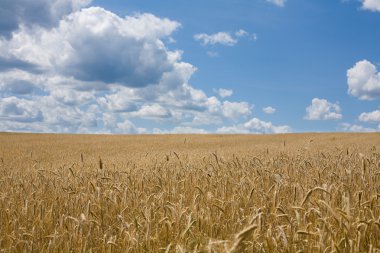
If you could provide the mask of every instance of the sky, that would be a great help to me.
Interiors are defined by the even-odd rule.
[[[380,132],[380,0],[192,0],[161,0],[0,0],[0,131],[12,132],[146,134],[185,133],[259,133],[326,132]]]

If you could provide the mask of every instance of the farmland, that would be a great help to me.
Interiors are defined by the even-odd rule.
[[[336,133],[314,134],[252,135],[85,135],[21,134],[2,133],[0,137],[0,252],[357,252],[380,252],[380,134],[350,134]]]

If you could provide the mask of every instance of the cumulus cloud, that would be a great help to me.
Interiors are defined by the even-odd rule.
[[[132,122],[128,120],[124,120],[123,122],[117,123],[117,128],[115,131],[116,133],[129,134],[139,134],[146,133],[146,129],[144,128],[137,128]]]
[[[143,118],[147,118],[166,119],[172,117],[171,111],[158,104],[153,104],[151,105],[144,105],[137,111],[133,114],[134,116]]]
[[[36,103],[28,100],[22,99],[13,96],[11,97],[7,97],[0,100],[0,119],[3,121],[29,122],[42,121],[43,117],[42,112],[38,108]]]
[[[0,15],[0,35],[9,38],[13,32],[17,30],[21,25],[28,26],[38,25],[44,27],[51,27],[56,25],[64,16],[80,9],[81,8],[90,4],[91,0],[32,0],[34,1],[26,0],[4,0],[1,2]]]
[[[227,46],[234,46],[238,41],[234,38],[229,33],[225,32],[217,32],[219,33],[211,34],[211,35],[204,33],[194,35],[194,39],[201,42],[202,45],[212,45],[219,44]]]
[[[276,109],[270,106],[266,107],[265,107],[262,109],[264,113],[268,114],[272,114],[276,112]]]
[[[366,10],[375,11],[380,11],[380,0],[361,0],[362,4],[362,8]]]
[[[221,89],[213,90],[222,98],[224,98],[232,96],[233,92],[234,91],[230,89],[226,89],[220,88]]]
[[[284,7],[287,0],[265,0],[268,2],[280,7]]]
[[[97,128],[98,121],[96,105],[92,105],[81,108],[82,106],[65,104],[58,100],[53,96],[49,95],[49,96],[38,97],[35,101],[38,106],[42,112],[44,119],[43,124],[49,129],[43,131],[56,132],[86,132],[85,129]]]
[[[95,97],[93,92],[80,91],[64,88],[60,88],[62,89],[56,89],[51,91],[50,95],[55,99],[65,105],[70,106],[77,106],[82,105],[82,106],[86,103],[91,101],[96,98]]]
[[[23,80],[13,80],[6,82],[2,82],[0,79],[0,91],[4,93],[2,94],[17,95],[26,95],[31,94],[38,90],[39,89],[37,86],[30,82]]]
[[[251,112],[251,106],[246,102],[234,102],[224,101],[222,106],[223,114],[226,118],[233,119],[237,119],[243,116],[246,116],[250,114]]]
[[[376,110],[371,112],[366,113],[366,112],[360,114],[359,116],[359,120],[363,122],[380,122],[380,110]]]
[[[348,93],[353,96],[357,97],[362,100],[373,100],[380,97],[380,74],[377,70],[375,65],[370,62],[366,60],[363,60],[358,62],[351,68],[347,72]]]
[[[338,120],[342,118],[341,110],[339,104],[337,103],[332,103],[328,101],[325,99],[314,98],[313,100],[312,98],[312,104],[308,107],[306,109],[306,114],[305,119],[310,120]]]
[[[8,70],[4,72],[0,71],[0,97],[13,96],[17,96],[24,95],[22,96],[30,95],[37,92],[43,93],[44,86],[45,82],[44,83],[45,78],[40,77],[36,74],[27,72],[23,70],[15,69],[11,69],[13,70]]]
[[[61,21],[58,27],[52,30],[28,30],[22,29],[14,33],[7,47],[2,49],[22,61],[52,71],[64,76],[73,77],[78,80],[91,82],[96,81],[107,83],[118,83],[130,87],[138,87],[158,83],[165,72],[169,71],[173,68],[173,64],[177,59],[169,53],[159,38],[169,35],[179,27],[179,23],[165,19],[160,19],[150,14],[142,14],[132,17],[122,18],[99,7],[91,7],[71,14]]]
[[[218,133],[249,133],[264,134],[268,134],[275,133],[273,134],[282,133],[287,133],[291,132],[291,128],[289,126],[285,125],[278,126],[274,125],[270,122],[263,121],[257,118],[252,118],[252,119],[245,123],[231,126],[227,126],[216,129]]]
[[[200,128],[195,128],[187,126],[179,126],[174,128],[170,130],[163,130],[156,128],[153,129],[153,133],[156,134],[205,134],[209,133],[205,130]]]
[[[34,64],[18,59],[14,57],[9,58],[3,57],[0,56],[0,72],[12,70],[17,69],[21,69],[25,70],[29,72],[40,72],[40,70],[38,66]]]
[[[375,132],[380,131],[380,124],[378,128],[379,129],[365,127],[360,125],[353,124],[347,123],[341,123],[340,126],[339,130],[347,132]]]
[[[219,90],[220,98],[209,96],[202,90],[194,88],[189,82],[196,69],[194,65],[181,61],[182,51],[170,51],[165,45],[165,41],[170,41],[175,31],[182,25],[177,22],[145,13],[122,17],[102,8],[94,7],[83,8],[90,1],[82,0],[57,0],[49,1],[36,0],[36,4],[44,2],[47,7],[42,9],[48,17],[59,2],[62,8],[60,14],[54,16],[57,20],[47,20],[26,24],[27,16],[17,20],[17,26],[11,29],[12,37],[1,33],[0,47],[0,131],[76,132],[85,133],[145,133],[154,131],[135,125],[134,120],[144,119],[148,126],[169,123],[179,125],[169,132],[206,132],[194,125],[217,125],[230,120],[236,122],[250,115],[252,105],[246,102],[224,101],[219,100],[233,94],[231,90]],[[26,2],[24,11],[30,11],[28,6]],[[243,36],[243,31],[237,31]]]
[[[127,112],[136,111],[138,107],[136,103],[133,98],[134,98],[134,94],[133,90],[132,90],[123,89],[115,93],[109,94],[107,94],[103,97],[101,97],[97,98],[97,101],[100,106],[104,109],[108,111],[115,112]]]

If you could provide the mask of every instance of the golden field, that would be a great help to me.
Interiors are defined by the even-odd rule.
[[[317,134],[255,135],[151,135],[147,136],[131,135],[64,135],[20,134],[2,133],[0,137],[0,252],[380,252],[380,134],[345,134],[339,133]]]

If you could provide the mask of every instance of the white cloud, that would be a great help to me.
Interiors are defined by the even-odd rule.
[[[244,128],[244,126],[242,125],[235,125],[233,126],[225,126],[218,128],[216,132],[220,134],[246,134],[250,133],[248,129]]]
[[[46,127],[40,122],[39,121],[37,125],[35,122],[28,122],[28,123],[13,121],[6,121],[0,120],[0,131],[5,132],[47,132],[51,129],[47,127]]]
[[[365,127],[360,125],[351,124],[347,123],[342,123],[341,125],[340,123],[340,128],[339,130],[347,132],[375,132],[380,131],[380,126],[378,129]]]
[[[235,102],[225,101],[221,102],[218,98],[214,97],[209,97],[205,96],[199,96],[198,102],[195,101],[191,103],[183,104],[177,104],[177,106],[171,108],[171,112],[174,116],[176,113],[181,115],[183,125],[188,125],[192,126],[197,125],[217,125],[223,123],[224,120],[231,121],[237,121],[245,118],[251,114],[251,110],[253,106],[246,102]]]
[[[39,90],[40,92],[44,87],[44,83],[45,78],[38,78],[35,74],[27,72],[22,70],[16,69],[12,69],[10,70],[0,71],[0,96],[6,94],[11,96],[16,95],[27,95]]]
[[[174,38],[169,36],[182,25],[176,21],[173,21],[167,18],[159,18],[152,14],[148,13],[144,13],[142,14],[138,14],[134,16],[127,16],[123,21],[117,15],[117,22],[122,22],[117,27],[121,29],[121,33],[138,39],[149,38],[153,39],[160,38],[168,37],[169,40]],[[114,13],[109,12],[107,13],[115,15]],[[120,27],[124,25],[126,27]]]
[[[268,2],[280,7],[284,7],[285,6],[285,2],[288,0],[265,0]]]
[[[0,99],[0,117],[1,121],[8,121],[25,122],[29,122],[42,121],[43,117],[42,113],[38,108],[37,104],[35,102],[19,98],[12,96],[13,97],[8,97]]]
[[[4,51],[21,60],[39,66],[44,69],[48,69],[64,76],[73,77],[77,80],[91,82],[98,81],[106,83],[118,83],[128,87],[139,87],[158,83],[162,77],[164,73],[173,69],[173,63],[178,60],[169,53],[159,38],[168,36],[180,26],[177,22],[158,18],[150,14],[142,14],[132,17],[121,18],[110,12],[98,7],[91,7],[74,13],[62,20],[57,28],[50,30],[41,29],[28,30],[24,28],[14,33],[12,38],[4,48],[0,48],[0,54]]]
[[[371,112],[366,113],[366,112],[360,114],[359,116],[359,120],[363,122],[380,122],[380,110],[376,110]]]
[[[208,96],[203,90],[195,88],[188,82],[195,71],[196,67],[181,60],[182,52],[169,50],[165,45],[181,25],[177,22],[145,13],[122,18],[111,12],[98,7],[82,8],[86,1],[72,0],[52,0],[52,2],[62,2],[79,3],[71,9],[71,12],[55,16],[60,20],[47,26],[38,23],[27,25],[20,21],[19,26],[12,31],[13,35],[0,40],[0,131],[82,132],[107,133],[146,133],[147,129],[137,127],[133,121],[143,117],[149,125],[166,124],[178,124],[171,132],[190,131],[204,132],[202,128],[194,128],[195,125],[219,125],[226,121],[233,120],[237,122],[251,114],[251,106],[248,102],[220,101],[216,96]],[[219,94],[223,99],[233,92],[226,89]]]
[[[287,133],[291,131],[290,127],[286,125],[276,126],[274,125],[270,122],[266,122],[261,120],[257,118],[253,118],[247,122],[243,124],[240,124],[227,127],[222,127],[217,129],[218,134],[219,133],[258,133],[256,134],[263,133],[267,134],[274,133]]]
[[[264,113],[268,114],[272,114],[276,112],[276,109],[270,106],[266,107],[265,107],[262,109]]]
[[[248,32],[242,29],[239,30],[235,32],[235,36],[239,37],[243,37],[248,35]]]
[[[262,121],[256,118],[254,118],[244,124],[244,127],[250,130],[250,132],[267,133],[286,133],[290,132],[290,127],[286,125],[278,126],[273,125],[271,122],[268,122]]]
[[[164,119],[172,117],[171,113],[169,110],[158,104],[153,104],[151,105],[143,105],[139,110],[132,114],[133,116],[138,117],[145,118],[149,118]]]
[[[234,102],[224,101],[222,106],[223,114],[226,118],[231,119],[238,119],[244,116],[247,116],[251,114],[251,106],[246,102]]]
[[[95,99],[94,92],[80,91],[64,88],[60,88],[62,89],[56,89],[51,91],[50,95],[56,99],[56,100],[61,102],[61,103],[69,106],[78,105],[83,105],[88,102],[89,102],[94,99]]]
[[[2,82],[2,80],[0,80],[0,91],[4,93],[4,94],[17,95],[25,95],[30,94],[38,90],[38,87],[32,83],[24,80],[11,80],[7,82]]]
[[[105,97],[101,97],[97,99],[98,104],[108,111],[117,112],[127,112],[136,111],[138,107],[136,103],[131,99],[127,99],[126,95],[128,95],[128,93],[125,89],[116,93],[110,94],[105,95]],[[129,92],[133,94],[133,91]]]
[[[86,128],[96,128],[97,124],[97,117],[96,112],[93,111],[93,105],[83,110],[76,106],[67,105],[60,102],[52,96],[43,96],[33,99],[35,100],[13,97],[8,97],[0,99],[0,116],[2,124],[0,124],[0,131],[19,131],[70,132],[80,132]]]
[[[233,92],[234,91],[230,89],[226,89],[220,88],[221,89],[213,90],[222,98],[224,98],[232,96]]]
[[[42,96],[44,97],[39,97],[36,103],[42,112],[44,117],[44,123],[49,127],[49,131],[58,132],[78,132],[82,128],[97,127],[97,116],[92,107],[91,106],[86,108],[81,109],[78,105],[72,105],[64,104],[52,96]]]
[[[375,65],[370,62],[366,60],[363,60],[356,63],[354,67],[353,67],[347,71],[348,93],[362,100],[373,100],[380,97],[380,74],[377,70]]]
[[[375,11],[380,11],[380,0],[361,0],[362,2],[362,8],[366,10]]]
[[[226,46],[235,46],[243,37],[247,37],[249,39],[253,41],[257,41],[257,35],[255,34],[250,35],[247,31],[243,29],[239,29],[233,33],[225,32],[219,32],[212,34],[208,34],[204,33],[196,34],[192,37],[197,41],[199,41],[201,45],[205,46],[210,45],[214,45],[218,44]],[[211,58],[215,58],[219,56],[219,53],[216,51],[209,51],[211,50],[207,51],[207,55]]]
[[[205,33],[198,34],[194,35],[194,39],[201,42],[202,45],[212,45],[219,44],[227,46],[234,46],[238,41],[229,34],[230,33],[224,32],[220,32],[213,34],[209,35]]]
[[[54,26],[65,16],[90,4],[91,0],[32,0],[34,1],[26,0],[1,0],[0,17],[0,36],[11,37],[12,32],[17,30],[21,26],[31,26],[35,25],[49,28]]]
[[[146,133],[146,129],[144,128],[137,128],[132,122],[128,120],[124,120],[124,121],[117,124],[117,128],[115,131],[116,133],[127,134],[139,134]]]
[[[205,130],[200,128],[196,128],[185,126],[179,126],[169,130],[163,130],[156,128],[153,129],[153,133],[156,134],[205,134],[209,133]]]
[[[312,98],[312,104],[308,107],[306,109],[307,115],[306,113],[305,119],[310,120],[337,120],[342,118],[342,116],[340,107],[338,103],[331,103],[325,99],[314,98],[313,100]]]
[[[187,123],[182,123],[185,125],[196,126],[215,125],[219,125],[223,123],[223,119],[218,115],[216,115],[211,113],[207,113],[201,112],[203,113],[196,113],[192,119],[192,121]]]

